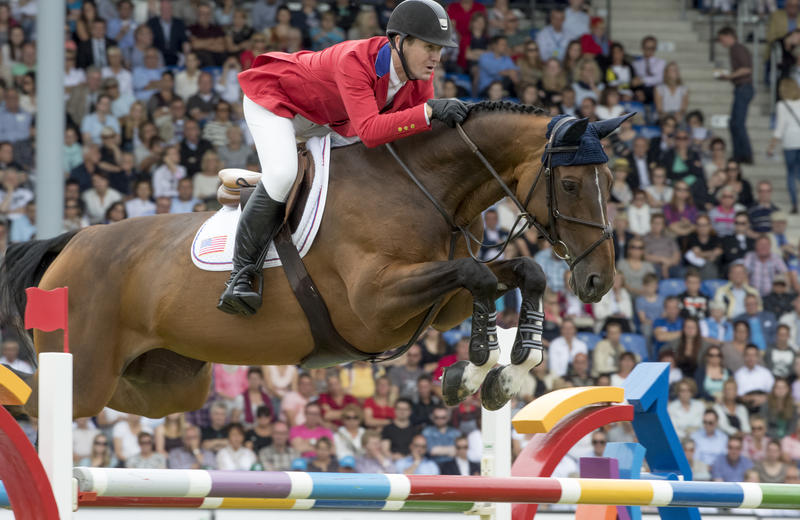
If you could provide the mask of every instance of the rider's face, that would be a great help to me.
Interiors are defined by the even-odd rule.
[[[409,38],[404,43],[404,54],[409,70],[415,79],[427,80],[431,75],[441,59],[442,47],[434,44],[428,43],[418,39]]]

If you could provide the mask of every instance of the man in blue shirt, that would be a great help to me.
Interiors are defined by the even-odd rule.
[[[728,438],[726,434],[717,428],[719,420],[718,415],[713,409],[707,409],[703,415],[703,430],[698,430],[691,434],[691,438],[695,443],[695,459],[699,460],[709,466],[713,465],[719,456],[725,456],[726,444]]]
[[[762,352],[766,350],[767,346],[774,344],[778,321],[773,313],[759,309],[761,302],[758,296],[753,294],[748,294],[745,298],[745,313],[736,316],[733,321],[744,321],[748,322],[751,331],[750,342],[756,345]]]
[[[422,434],[426,439],[431,457],[436,463],[440,464],[454,457],[455,455],[455,441],[461,435],[460,431],[448,425],[450,414],[449,410],[445,407],[440,405],[434,408],[431,417],[434,425],[424,427]]]
[[[479,74],[478,91],[479,95],[483,95],[493,81],[500,81],[506,90],[513,91],[513,87],[518,81],[518,68],[510,57],[510,53],[507,38],[503,36],[496,36],[491,39],[489,46],[489,51],[482,54],[478,60]]]
[[[154,47],[150,47],[145,52],[144,63],[145,67],[135,67],[133,71],[133,86],[136,99],[146,102],[157,92],[161,85],[162,75],[164,68],[160,66],[160,60],[161,56],[158,50]]]
[[[683,322],[680,316],[680,299],[675,296],[669,296],[664,302],[664,313],[662,317],[654,321],[653,325],[654,337],[653,345],[656,353],[667,343],[680,338]]]
[[[546,277],[547,283],[547,288],[556,293],[563,293],[565,290],[565,273],[569,270],[566,262],[557,256],[553,251],[552,247],[547,246],[535,254],[534,259],[542,268]]]
[[[748,458],[741,455],[743,444],[741,434],[737,434],[728,439],[727,446],[727,454],[718,456],[711,467],[711,472],[712,480],[716,481],[733,482],[743,482],[745,478],[745,472],[753,466],[752,461]]]
[[[395,464],[397,470],[406,475],[439,475],[440,472],[437,464],[425,456],[427,449],[427,441],[423,435],[415,435],[409,447],[411,454],[404,458],[397,460]]]
[[[18,91],[13,88],[8,88],[5,93],[5,105],[4,109],[0,110],[0,142],[5,141],[13,143],[29,138],[32,121],[32,116],[20,108]]]

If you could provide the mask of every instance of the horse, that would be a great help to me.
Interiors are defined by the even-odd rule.
[[[550,119],[539,109],[506,102],[474,103],[459,133],[437,122],[429,132],[395,141],[391,150],[354,145],[332,150],[330,183],[324,218],[314,243],[303,262],[328,306],[335,329],[367,359],[406,343],[437,301],[431,324],[439,330],[448,330],[473,315],[469,360],[447,370],[443,384],[446,402],[453,404],[478,390],[484,377],[483,405],[495,410],[512,396],[515,376],[496,364],[497,354],[494,300],[508,290],[521,289],[523,313],[510,367],[526,371],[541,360],[541,299],[546,283],[543,270],[529,257],[483,263],[473,260],[465,238],[450,246],[453,230],[431,201],[435,199],[463,232],[482,237],[482,211],[510,193],[525,202],[526,218],[542,230],[568,261],[583,250],[581,261],[573,265],[572,289],[583,301],[598,301],[611,287],[614,275],[614,254],[605,213],[612,178],[606,163],[548,168],[541,161],[549,140],[545,136]],[[192,265],[189,252],[194,235],[209,216],[208,212],[140,217],[10,246],[0,270],[0,320],[18,327],[28,347],[43,352],[62,350],[60,333],[35,330],[30,337],[23,331],[24,287],[35,286],[47,290],[68,285],[70,342],[74,360],[74,417],[94,416],[106,407],[152,418],[203,407],[209,393],[212,363],[243,365],[314,365],[315,344],[306,318],[281,269],[264,270],[264,307],[253,317],[224,314],[214,307],[229,273],[202,271]],[[560,140],[577,146],[588,127],[586,120],[577,120]],[[433,199],[428,200],[404,171],[404,167],[414,172]],[[21,411],[36,417],[38,397],[34,394]],[[620,124],[611,122],[595,130],[603,138]],[[37,373],[28,378],[36,394]],[[556,197],[559,210],[548,211]]]

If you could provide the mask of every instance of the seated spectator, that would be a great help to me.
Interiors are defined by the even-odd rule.
[[[397,473],[394,460],[398,460],[402,458],[399,453],[392,453],[392,456],[387,456],[385,451],[381,446],[381,437],[375,432],[371,430],[365,432],[361,439],[362,445],[360,450],[362,454],[357,456],[355,467],[356,471],[360,473]],[[402,450],[409,454],[409,444]]]
[[[23,184],[24,176],[15,167],[7,167],[3,175],[0,176],[0,213],[12,221],[22,217],[26,212],[27,204],[34,200],[34,192]]]
[[[649,274],[655,274],[655,268],[651,263],[643,259],[645,244],[643,240],[637,237],[631,240],[627,244],[627,250],[626,257],[617,262],[617,272],[623,274],[624,286],[633,298],[638,297],[644,293],[644,278]]]
[[[484,220],[484,227],[483,244],[480,249],[479,255],[482,260],[487,260],[495,258],[501,252],[500,248],[509,235],[508,231],[500,226],[497,209],[495,207],[491,207],[485,211],[483,216]]]
[[[654,90],[656,86],[663,83],[664,73],[666,65],[664,60],[655,56],[658,46],[657,39],[651,35],[643,37],[641,45],[642,56],[636,59],[632,65],[635,72],[637,81],[633,82],[634,91],[638,100],[644,103],[654,103]]]
[[[579,353],[574,356],[565,380],[575,386],[593,386],[595,379],[590,373],[589,368],[589,358],[587,354]],[[530,389],[526,389],[527,382],[523,383],[523,389],[520,390],[520,396],[524,396],[525,401],[532,400],[537,391],[536,387],[542,387],[547,385],[544,382],[537,379],[533,376],[530,381],[532,384]],[[610,373],[617,370],[617,356],[613,360],[614,369],[607,373]],[[613,323],[608,325],[618,325]]]
[[[635,354],[626,351],[621,354],[617,362],[619,368],[617,372],[611,375],[610,380],[610,386],[621,386],[633,370],[637,362],[637,358]],[[598,385],[600,385],[600,378],[598,378]]]
[[[627,209],[627,213],[629,220],[630,230],[635,234],[641,237],[646,236],[651,230],[650,225],[653,209],[647,204],[647,193],[637,188],[633,190],[633,199],[631,204]],[[630,172],[626,178],[630,178],[633,176]]]
[[[333,432],[322,425],[322,410],[320,404],[313,402],[306,405],[305,410],[305,416],[306,420],[304,424],[293,426],[290,431],[290,439],[292,448],[304,457],[311,457],[315,456],[315,446],[317,441],[323,437],[328,437],[331,441],[333,438]]]
[[[105,80],[102,87],[107,90],[113,86],[115,81],[119,96],[116,98],[112,97],[112,112],[116,117],[120,117],[128,111],[119,112],[126,103],[132,103],[134,99],[133,78],[131,71],[124,67],[122,51],[119,47],[110,47],[107,52],[108,60],[108,64],[101,69],[101,77]],[[116,99],[121,99],[122,101],[116,103]]]
[[[415,435],[409,448],[410,455],[395,462],[395,466],[398,471],[406,475],[439,475],[439,470],[438,465],[433,461],[426,457],[428,447],[426,438],[422,435]]]
[[[662,207],[666,223],[669,230],[678,237],[684,237],[696,230],[695,224],[699,213],[691,198],[689,186],[685,181],[679,180],[674,185],[674,194],[670,203]]]
[[[630,293],[625,288],[625,276],[620,270],[616,274],[612,288],[603,296],[599,302],[592,304],[592,310],[596,321],[595,326],[596,331],[601,330],[604,325],[612,321],[620,324],[624,332],[633,332],[633,300]]]
[[[245,436],[245,445],[257,454],[261,449],[268,446],[272,443],[273,422],[273,411],[271,406],[261,405],[256,408],[254,423],[252,428],[246,431]]]
[[[133,68],[133,82],[134,94],[137,99],[146,102],[158,91],[162,84],[164,68],[160,65],[161,61],[161,55],[156,48],[150,47],[145,52],[143,66],[138,66]]]
[[[11,228],[8,237],[11,242],[25,242],[34,238],[36,234],[36,203],[33,201],[26,203],[24,212],[11,221]]]
[[[243,427],[249,427],[255,424],[257,409],[263,406],[270,410],[271,415],[275,415],[272,411],[272,401],[265,387],[261,367],[252,366],[247,369],[247,389],[242,393],[236,397],[234,408],[238,410],[243,410]]]
[[[583,54],[594,56],[598,63],[606,63],[610,56],[610,42],[606,30],[606,25],[605,21],[602,17],[596,16],[591,18],[590,25],[590,31],[584,34],[580,37],[580,41]]]
[[[189,98],[186,105],[187,111],[192,118],[197,121],[207,120],[215,111],[217,104],[221,101],[220,97],[213,89],[213,76],[209,73],[204,71],[200,73],[198,81],[198,92]]]
[[[489,51],[482,54],[478,61],[479,76],[477,92],[480,95],[486,95],[489,86],[496,81],[500,81],[506,91],[515,92],[514,87],[519,82],[518,68],[510,58],[510,51],[507,39],[503,36],[496,36],[491,39],[489,46]]]
[[[340,459],[346,456],[351,456],[355,457],[363,453],[362,441],[362,437],[366,430],[361,426],[362,416],[361,408],[355,404],[350,404],[344,408],[342,416],[343,425],[334,434],[335,454]]]
[[[730,378],[723,383],[721,396],[717,397],[717,402],[714,406],[714,410],[718,413],[719,419],[719,426],[722,431],[729,435],[733,435],[737,433],[750,434],[751,428],[748,409],[740,402],[738,395],[738,387],[734,379]],[[711,381],[706,377],[706,382],[716,385],[716,381]],[[706,373],[710,372],[706,367]],[[727,375],[727,368],[725,372]],[[712,347],[709,352],[714,348]]]
[[[180,412],[167,415],[164,419],[163,423],[157,426],[154,432],[155,450],[166,457],[172,449],[181,447],[183,444],[183,436],[188,426],[185,414]]]
[[[718,455],[711,467],[711,472],[712,480],[722,482],[740,482],[744,480],[744,472],[753,466],[753,462],[746,457],[742,456],[743,441],[741,436],[736,435],[729,438],[727,442],[727,453],[723,455]]]
[[[404,365],[394,365],[388,374],[392,386],[391,395],[402,397],[413,398],[416,390],[416,382],[418,377],[424,373],[419,364],[422,358],[421,347],[416,344],[411,346],[404,358]]]
[[[460,475],[465,476],[481,474],[481,468],[479,463],[469,461],[467,457],[468,447],[469,449],[468,439],[464,434],[456,439],[455,444],[455,453],[454,457],[439,464],[440,474],[445,475]]]
[[[708,315],[708,311],[709,300],[707,296],[700,292],[701,286],[701,276],[697,271],[689,270],[684,280],[685,282],[686,290],[679,295],[681,307],[681,317],[685,318],[689,317],[693,317],[700,321],[704,320]],[[700,222],[698,218],[698,227]]]
[[[728,272],[732,264],[744,258],[746,253],[755,249],[755,240],[751,237],[752,232],[749,226],[749,220],[746,212],[742,211],[738,211],[734,217],[734,233],[721,237],[721,245],[723,252],[721,259],[723,273]]]
[[[744,365],[744,356],[745,348],[750,344],[751,334],[749,322],[744,320],[740,320],[733,322],[733,331],[731,339],[722,343],[722,350],[725,367],[733,373]]]
[[[5,141],[14,143],[28,139],[30,135],[31,128],[33,124],[33,116],[29,113],[22,110],[20,106],[20,93],[14,88],[9,88],[5,90],[4,99],[4,105],[0,110],[0,141]]]
[[[712,345],[722,346],[722,342],[731,340],[733,336],[733,328],[732,324],[725,315],[725,306],[720,302],[713,300],[708,303],[708,317],[700,321],[701,334],[705,341]]]
[[[571,85],[576,95],[576,103],[580,105],[584,98],[588,97],[596,101],[600,99],[600,94],[605,85],[601,82],[602,77],[600,69],[596,61],[592,57],[584,56],[579,61],[577,65],[578,71],[578,76]]]
[[[762,416],[754,415],[750,415],[750,434],[744,436],[744,455],[756,462],[764,459],[766,455],[766,450],[770,439],[766,434],[766,422]]]
[[[762,365],[758,347],[755,345],[751,344],[746,347],[744,355],[744,366],[737,370],[734,375],[738,386],[739,396],[751,411],[756,410],[766,402],[768,394],[771,392],[775,379],[771,372]]]
[[[674,60],[665,66],[663,73],[663,81],[654,88],[654,99],[657,112],[660,117],[669,114],[673,115],[681,121],[686,114],[689,101],[689,92],[687,87],[683,85],[678,64]]]
[[[244,446],[245,432],[243,425],[240,423],[233,423],[226,426],[227,438],[227,445],[217,452],[217,465],[219,470],[233,470],[246,471],[251,470],[253,466],[257,461],[255,453],[249,448]]]
[[[764,359],[765,366],[778,378],[790,378],[793,374],[793,369],[796,357],[794,347],[789,344],[790,330],[788,325],[782,323],[777,326],[775,342],[769,346],[765,352]]]
[[[551,10],[549,16],[549,23],[537,33],[536,39],[540,52],[542,60],[547,60],[554,58],[560,61],[566,54],[567,45],[570,41],[564,30],[565,13],[563,9],[556,7]]]
[[[179,99],[174,91],[174,74],[168,70],[162,71],[162,74],[157,91],[151,95],[146,104],[147,112],[150,117],[156,120],[160,120],[167,111],[172,102]]]
[[[138,437],[141,432],[147,432],[152,434],[152,431],[142,423],[142,417],[135,414],[125,414],[123,419],[115,424],[112,431],[114,454],[121,464],[125,464],[132,457],[140,453],[139,439]]]
[[[773,252],[770,238],[766,235],[760,235],[755,241],[755,249],[745,254],[742,262],[744,266],[750,273],[750,282],[754,288],[758,291],[761,296],[765,296],[771,291],[773,284],[773,278],[779,274],[786,274],[788,269],[780,254]]]
[[[130,218],[142,216],[155,215],[155,204],[152,200],[152,186],[148,180],[140,180],[136,182],[134,189],[134,197],[125,203],[126,210]]]
[[[778,323],[787,325],[789,328],[789,344],[795,347],[794,348],[800,346],[800,322],[800,296],[798,296],[793,299],[792,303],[793,309],[790,313],[782,315]]]
[[[770,440],[767,446],[765,458],[761,461],[756,462],[755,467],[758,473],[759,482],[768,483],[784,483],[786,478],[787,465],[782,459],[783,455],[780,442],[776,440]]]
[[[287,392],[281,402],[281,411],[286,417],[290,426],[304,424],[305,420],[304,408],[311,400],[315,399],[317,394],[311,376],[306,373],[300,373],[297,379],[297,390]]]
[[[644,259],[653,264],[658,274],[663,278],[669,278],[675,275],[680,269],[681,253],[675,238],[668,233],[666,229],[666,220],[663,214],[657,213],[651,217],[651,231],[644,237],[645,251]]]
[[[391,394],[392,387],[388,376],[381,376],[376,381],[374,395],[368,398],[364,401],[364,423],[367,428],[381,428],[390,424],[394,416],[393,400]]]
[[[200,429],[196,426],[188,424],[185,429],[182,436],[182,445],[169,450],[167,464],[170,469],[216,469],[216,459],[214,453],[207,449],[201,447],[201,438]]]
[[[181,163],[180,151],[178,145],[172,145],[167,147],[164,153],[162,163],[153,173],[153,189],[155,197],[167,196],[168,197],[175,197],[179,195],[179,181],[187,176],[187,170]]]
[[[696,448],[695,453],[695,458],[710,466],[716,461],[719,456],[725,454],[728,436],[717,428],[718,424],[718,415],[713,409],[707,409],[703,414],[703,428],[692,433],[690,437],[695,443]]]
[[[119,463],[114,455],[113,451],[109,445],[108,437],[102,433],[98,433],[94,438],[90,455],[78,461],[77,465],[80,466],[102,468],[111,468],[118,467]]]
[[[800,423],[798,423],[794,432],[780,440],[781,449],[785,458],[788,462],[790,460],[796,464],[800,459]]]
[[[208,150],[213,149],[213,145],[205,139],[201,137],[199,124],[194,119],[186,119],[184,126],[184,137],[180,145],[180,163],[186,170],[187,176],[192,176],[196,173],[201,170],[202,162],[202,158]]]
[[[428,453],[435,463],[441,463],[455,455],[455,449],[454,445],[455,439],[459,437],[460,433],[458,430],[448,425],[451,417],[449,409],[443,406],[436,406],[431,413],[432,425],[425,427],[422,431],[422,435],[426,440],[428,449]],[[412,454],[413,452],[413,441],[412,443]]]
[[[678,181],[685,181],[690,188],[691,195],[695,206],[702,206],[703,197],[697,194],[705,194],[705,180],[700,153],[690,147],[691,143],[691,136],[687,129],[681,127],[676,130],[673,137],[673,146],[662,152],[659,163],[665,166],[667,171],[667,178],[674,184]]]
[[[796,429],[797,417],[797,410],[791,394],[790,387],[787,379],[782,377],[777,377],[771,391],[767,397],[766,401],[759,410],[759,414],[764,417],[767,427],[767,435],[772,438],[778,439],[790,434]]]
[[[560,331],[561,335],[550,343],[548,350],[548,355],[550,372],[559,377],[564,377],[567,373],[569,364],[573,361],[575,355],[579,353],[588,354],[588,349],[585,343],[576,337],[577,329],[571,318],[565,318],[562,323]]]
[[[720,402],[723,396],[724,390],[724,386],[727,382],[736,383],[731,379],[731,372],[724,365],[722,350],[720,346],[712,344],[708,345],[704,344],[701,348],[700,355],[704,362],[697,367],[694,377],[699,389],[699,396],[704,399],[711,401]],[[727,433],[729,433],[724,426],[725,424],[725,419],[721,414],[720,419],[721,428]],[[732,397],[734,400],[736,396],[735,392]]]
[[[601,374],[606,374],[610,375],[618,370],[617,359],[625,350],[620,340],[622,331],[621,325],[617,322],[609,322],[605,328],[606,338],[597,343],[592,353],[592,377],[597,377]]]
[[[696,459],[694,456],[696,449],[696,445],[694,441],[688,438],[683,438],[681,441],[684,453],[691,469],[693,480],[698,481],[707,481],[711,479],[708,465]]]
[[[306,471],[313,472],[332,472],[334,473],[339,471],[339,466],[336,454],[333,449],[333,442],[328,437],[322,437],[317,442],[315,446],[315,456],[308,461],[308,466]]]
[[[799,251],[796,246],[792,245],[787,235],[788,221],[788,216],[785,212],[779,211],[775,211],[770,215],[772,230],[768,235],[771,239],[773,251],[781,256],[785,259],[796,259]],[[790,276],[796,277],[796,269],[790,269]],[[796,289],[800,284],[793,282],[792,286]]]
[[[662,166],[654,166],[652,169],[652,184],[643,188],[647,197],[647,202],[654,212],[658,212],[662,211],[664,206],[670,203],[673,197],[674,189],[666,184],[666,169]],[[646,166],[646,157],[637,158],[637,151],[636,143],[634,143],[634,159],[637,164],[640,162]],[[638,138],[637,141],[642,140],[645,138]],[[661,213],[654,213],[655,216]]]
[[[757,186],[757,199],[756,203],[748,208],[747,211],[750,222],[751,228],[755,233],[768,233],[772,231],[772,225],[771,214],[780,209],[772,203],[772,187],[771,182],[762,179]]]
[[[122,201],[122,196],[120,193],[109,186],[109,182],[108,175],[100,170],[96,170],[92,175],[92,188],[86,191],[82,196],[90,222],[94,224],[103,222],[107,209],[111,207],[114,203]]]
[[[664,298],[658,294],[658,277],[654,274],[650,274],[643,277],[642,294],[636,298],[634,307],[636,310],[641,332],[648,339],[652,337],[653,333],[653,325],[656,320],[660,318],[664,307]]]
[[[754,295],[758,297],[758,291],[747,283],[747,270],[742,264],[733,264],[729,270],[728,275],[729,282],[723,285],[717,289],[714,299],[726,306],[726,314],[729,318],[733,318],[745,312],[745,297],[748,295]]]
[[[697,291],[699,295],[699,279],[719,279],[718,261],[722,253],[721,241],[712,227],[710,217],[704,214],[697,215],[695,230],[687,236],[684,258],[689,265],[698,272],[697,276]],[[702,319],[705,315],[705,309],[697,316]]]
[[[576,106],[574,98],[574,90],[569,86],[569,82],[565,71],[559,59],[553,58],[548,58],[544,64],[544,72],[541,78],[537,84],[539,91],[539,98],[544,105],[558,105],[563,102],[566,108],[565,113],[570,109],[574,113]],[[566,89],[570,90],[573,99],[567,100],[563,94]]]
[[[347,34],[347,39],[351,40],[366,39],[376,36],[382,36],[384,33],[381,28],[378,19],[377,14],[373,8],[366,9],[362,8],[355,17],[354,23],[349,28]],[[475,19],[476,13],[471,14],[470,21]],[[481,4],[473,4],[482,6]]]
[[[524,53],[518,58],[517,63],[519,70],[520,84],[529,85],[536,85],[542,79],[544,72],[544,60],[541,59],[538,44],[534,41],[529,40],[524,45]],[[535,103],[526,103],[530,105]]]
[[[154,450],[154,442],[153,437],[149,432],[142,431],[137,435],[140,452],[132,456],[125,462],[125,467],[139,469],[167,469],[167,462],[164,455]]]
[[[703,427],[702,421],[705,404],[700,400],[693,397],[697,395],[697,387],[692,379],[686,378],[676,383],[677,391],[677,399],[670,401],[667,407],[668,413],[679,439],[683,439],[697,431],[700,431]]]
[[[766,38],[769,49],[774,42],[788,34],[791,30],[800,26],[800,3],[796,0],[786,0],[783,4],[785,8],[773,10],[770,14],[767,24]]]
[[[411,416],[413,404],[408,398],[400,397],[395,404],[395,417],[389,425],[383,427],[381,431],[381,437],[385,446],[383,451],[391,454],[393,459],[397,460],[410,454],[408,450],[415,434],[420,432],[419,426],[411,423]]]
[[[119,222],[128,218],[126,213],[125,206],[123,202],[119,201],[114,203],[106,210],[104,218],[102,222],[104,224],[110,224],[114,223]]]
[[[695,374],[698,368],[698,364],[702,354],[708,347],[700,334],[699,324],[697,318],[689,316],[683,319],[680,337],[670,342],[661,348],[667,348],[671,349],[676,353],[675,358],[676,365],[683,373],[688,375]]]
[[[221,66],[226,52],[225,43],[225,34],[221,26],[212,23],[213,15],[211,6],[206,4],[200,4],[196,9],[196,23],[188,26],[188,37],[192,48],[199,58],[202,67],[216,67]]]
[[[73,459],[73,463],[77,463],[83,459],[88,457],[92,454],[94,438],[98,435],[98,430],[90,418],[76,418],[72,426]]]
[[[225,101],[221,101],[215,106],[214,118],[206,123],[203,130],[203,138],[209,141],[217,148],[222,147],[227,145],[227,131],[234,126],[230,119],[231,105]]]
[[[358,404],[357,399],[345,391],[338,373],[334,372],[326,374],[327,392],[320,394],[318,401],[322,411],[322,416],[326,424],[338,427],[343,425],[341,418],[344,407],[350,404]]]
[[[202,449],[211,451],[215,454],[227,445],[227,436],[226,427],[228,423],[229,413],[228,407],[225,401],[219,400],[212,403],[209,412],[209,425],[201,429],[202,441]]]
[[[154,34],[150,26],[146,25],[139,25],[134,31],[134,41],[133,46],[129,47],[124,50],[124,61],[129,69],[134,70],[138,67],[143,67],[145,63],[145,58],[147,50],[153,46]],[[158,48],[158,62],[159,66],[164,66],[164,61],[161,52]],[[158,33],[162,32],[160,22],[156,22]]]
[[[185,101],[198,92],[198,86],[200,74],[200,62],[196,53],[191,52],[186,55],[185,69],[179,72],[175,76],[175,93]]]
[[[621,157],[614,160],[612,169],[613,181],[610,194],[611,202],[617,203],[620,208],[627,208],[632,201],[633,197],[633,193],[627,180],[628,175],[630,171],[630,166],[627,159]],[[580,116],[587,118],[592,122],[597,120],[597,117],[593,118],[595,106],[595,101],[589,97],[586,97],[580,102],[581,106]],[[591,111],[584,110],[584,106],[590,106]]]
[[[245,168],[249,157],[252,153],[252,149],[245,144],[242,131],[239,127],[231,126],[226,131],[226,143],[219,148],[219,157],[224,167],[231,168]]]
[[[32,374],[34,371],[30,363],[19,358],[20,346],[19,341],[12,337],[7,337],[3,339],[2,346],[2,357],[0,357],[0,364],[4,365],[18,371]]]
[[[770,312],[761,310],[760,301],[757,295],[748,294],[745,298],[745,312],[735,317],[733,321],[747,321],[750,328],[750,341],[756,345],[762,351],[766,350],[767,346],[773,344],[775,340],[776,329],[778,322],[774,315]]]
[[[541,266],[547,279],[547,288],[551,291],[557,293],[563,293],[565,289],[564,278],[564,273],[569,269],[564,261],[557,256],[551,247],[544,247],[534,256],[534,260]]]
[[[679,340],[682,334],[683,320],[680,316],[680,299],[675,296],[670,296],[664,300],[664,310],[662,316],[653,322],[653,332],[655,340],[653,345],[656,353],[669,342]]]
[[[738,161],[732,159],[728,161],[726,172],[728,176],[726,185],[732,188],[736,197],[735,202],[740,205],[742,209],[752,206],[755,202],[752,192],[752,188],[748,180],[743,178],[742,173],[741,166]]]
[[[318,51],[344,41],[347,38],[345,32],[340,28],[336,26],[336,14],[330,11],[321,14],[319,26],[311,28],[309,32],[312,44],[310,49]]]
[[[226,52],[231,55],[237,55],[249,47],[248,43],[255,31],[248,23],[248,14],[247,10],[240,8],[235,8],[233,2],[230,2],[223,7],[228,11],[224,16],[219,8],[215,11],[215,17],[217,22],[224,26],[225,33],[225,44]]]
[[[258,460],[265,471],[287,471],[291,469],[292,461],[300,455],[288,442],[290,434],[288,424],[281,422],[277,422],[273,425],[272,438],[273,442],[268,446],[261,449],[258,453]]]

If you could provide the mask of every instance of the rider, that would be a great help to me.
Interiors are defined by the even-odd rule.
[[[404,137],[429,130],[431,119],[438,119],[452,127],[466,119],[468,108],[458,100],[433,100],[433,71],[440,60],[443,47],[457,47],[454,31],[445,10],[434,0],[405,0],[396,7],[387,23],[387,36],[344,42],[317,52],[303,51],[292,54],[274,52],[257,56],[252,68],[239,74],[239,79],[244,95],[243,103],[244,115],[255,142],[262,169],[261,180],[243,209],[236,235],[232,274],[217,306],[227,313],[253,315],[261,306],[260,288],[253,288],[254,266],[261,252],[275,236],[282,221],[285,203],[297,172],[296,140],[334,132],[345,137],[357,136],[366,146],[373,147]]]

